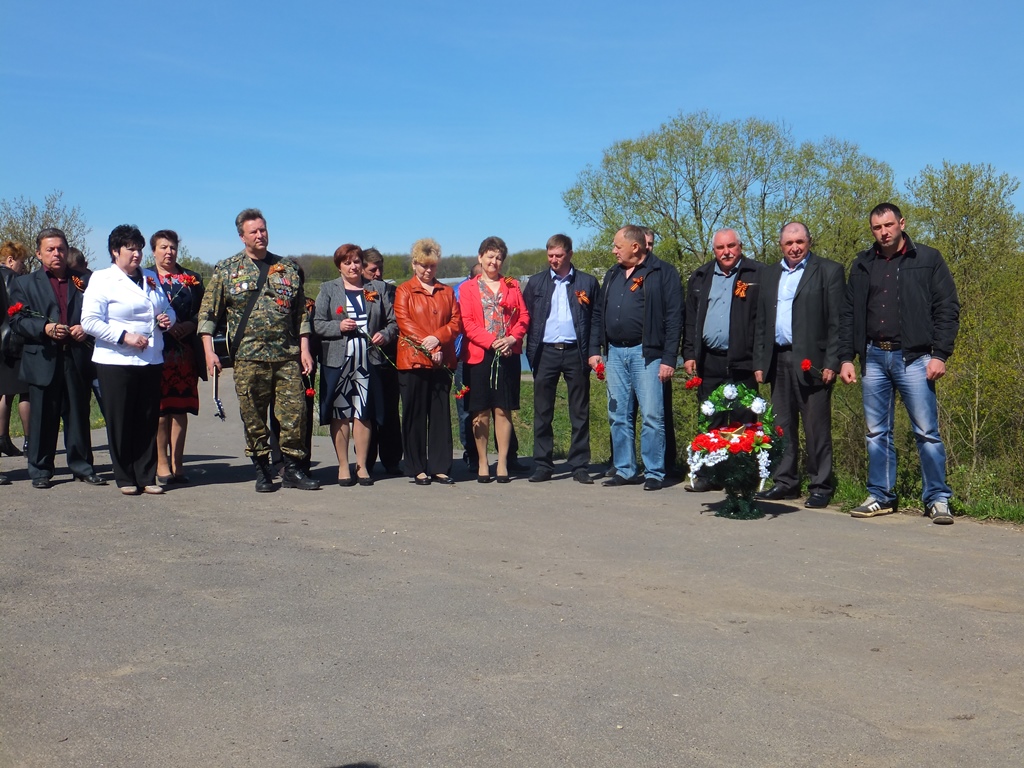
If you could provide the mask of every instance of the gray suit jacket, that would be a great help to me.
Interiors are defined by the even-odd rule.
[[[316,300],[313,321],[313,331],[323,342],[322,365],[337,368],[343,365],[347,356],[347,341],[351,334],[341,332],[340,323],[343,318],[337,314],[337,308],[346,306],[344,280],[340,277],[322,285]],[[373,280],[364,283],[364,291],[376,292],[375,300],[366,302],[368,317],[368,333],[371,337],[378,331],[384,338],[383,347],[397,339],[398,331],[393,309],[393,293],[383,281]],[[387,364],[378,347],[370,345],[369,350],[370,362],[375,365]]]

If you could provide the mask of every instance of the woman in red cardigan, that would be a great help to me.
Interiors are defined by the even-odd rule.
[[[490,415],[493,410],[498,454],[496,473],[498,483],[510,482],[507,464],[511,430],[511,412],[519,409],[522,343],[528,329],[529,317],[518,283],[501,275],[501,267],[507,255],[507,246],[501,238],[489,237],[482,242],[477,252],[483,274],[462,283],[458,292],[465,336],[464,353],[466,357],[465,383],[470,387],[466,399],[466,408],[472,415],[473,433],[478,455],[478,483],[490,482],[487,448],[490,431]]]

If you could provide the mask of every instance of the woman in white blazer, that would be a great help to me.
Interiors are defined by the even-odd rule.
[[[172,326],[176,318],[154,272],[140,268],[145,239],[139,229],[131,225],[120,225],[111,232],[108,241],[112,264],[108,269],[94,272],[85,291],[82,313],[82,328],[96,340],[93,357],[104,401],[107,432],[115,482],[125,495],[164,493],[156,483],[157,456],[155,440],[158,426],[163,356],[163,332]]]

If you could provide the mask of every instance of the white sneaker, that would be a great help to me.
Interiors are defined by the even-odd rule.
[[[868,518],[895,513],[897,508],[895,500],[888,502],[881,502],[872,495],[869,495],[862,504],[852,509],[850,513],[852,517],[859,518]]]
[[[938,500],[929,505],[929,510],[928,514],[934,524],[945,525],[949,525],[954,523],[954,519],[952,514],[949,509],[947,500]]]

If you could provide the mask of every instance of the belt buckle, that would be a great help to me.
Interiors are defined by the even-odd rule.
[[[893,351],[893,343],[890,341],[879,341],[874,343],[874,345],[883,351],[889,352]]]

